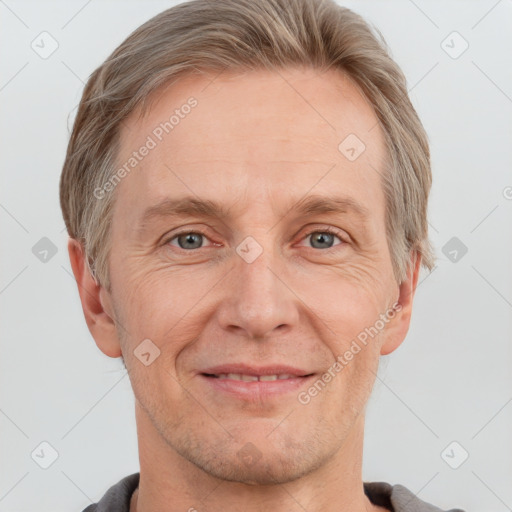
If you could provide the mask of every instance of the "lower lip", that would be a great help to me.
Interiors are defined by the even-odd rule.
[[[301,388],[308,385],[315,376],[298,377],[286,379],[280,379],[273,381],[243,381],[226,378],[222,379],[201,374],[199,376],[204,380],[215,390],[228,393],[234,397],[247,400],[259,400],[281,395],[285,393],[296,392]]]

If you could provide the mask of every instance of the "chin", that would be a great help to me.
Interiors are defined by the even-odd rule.
[[[304,466],[304,461],[283,461],[273,454],[264,460],[262,458],[256,463],[250,466],[240,462],[237,456],[235,459],[221,461],[217,460],[213,461],[202,461],[204,464],[200,466],[203,471],[219,479],[243,484],[256,486],[267,485],[274,485],[288,483],[298,479],[310,472],[315,468]]]
[[[293,438],[288,434],[274,432],[271,437],[267,428],[257,432],[248,431],[233,437],[223,436],[212,438],[198,438],[190,430],[177,438],[173,436],[172,446],[181,456],[206,473],[218,479],[250,485],[276,485],[294,481],[318,469],[333,455],[327,443],[322,442],[314,436],[309,436],[308,440]]]

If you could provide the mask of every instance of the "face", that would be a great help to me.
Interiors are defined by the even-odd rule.
[[[247,483],[289,482],[323,465],[342,448],[362,414],[373,385],[380,355],[395,349],[407,333],[410,289],[395,282],[386,237],[384,196],[380,181],[385,157],[384,139],[374,111],[351,81],[338,70],[289,69],[278,73],[266,71],[185,77],[159,93],[147,116],[138,120],[133,114],[124,124],[118,163],[123,166],[138,151],[137,164],[117,183],[112,225],[112,250],[110,256],[111,294],[101,289],[101,302],[116,320],[116,330],[95,324],[94,337],[104,352],[114,356],[116,343],[122,351],[137,401],[162,440],[185,459],[215,477]],[[402,310],[389,318],[388,311],[402,298]],[[371,328],[379,332],[361,343],[361,333]],[[162,126],[175,113],[171,128]]]

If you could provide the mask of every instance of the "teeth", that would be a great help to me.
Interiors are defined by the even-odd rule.
[[[276,375],[267,375],[263,376],[263,375],[259,377],[260,382],[261,381],[274,381],[278,379],[278,376]]]
[[[270,375],[265,375],[259,376],[240,374],[228,373],[230,374],[219,374],[215,376],[221,379],[228,379],[244,381],[248,382],[257,381],[271,381],[287,379],[291,378],[295,378],[295,376],[290,374]]]
[[[241,374],[243,375],[236,375],[236,378],[240,378],[240,380],[248,382],[254,381],[258,381],[258,377],[256,376],[247,375]],[[228,374],[228,378],[230,375],[233,376],[236,374]],[[233,378],[232,376],[231,378]]]

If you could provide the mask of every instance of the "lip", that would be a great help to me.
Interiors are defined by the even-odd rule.
[[[261,367],[256,367],[251,365],[239,364],[228,364],[209,368],[198,374],[202,381],[212,389],[219,393],[226,393],[231,397],[249,402],[258,403],[265,400],[270,400],[275,397],[294,392],[297,393],[300,388],[310,385],[311,380],[315,378],[316,374],[308,371],[285,365],[276,365]],[[220,374],[229,374],[229,373],[253,375],[263,375],[288,374],[294,376],[290,378],[272,381],[243,381],[226,378],[222,379],[207,375]]]

